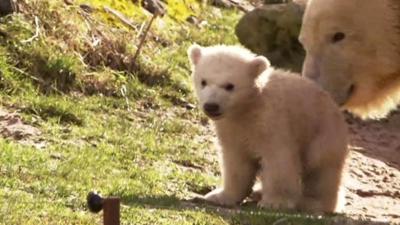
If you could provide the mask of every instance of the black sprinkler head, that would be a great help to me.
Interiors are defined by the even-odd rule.
[[[103,200],[104,200],[100,195],[95,192],[89,192],[89,194],[87,196],[87,205],[91,213],[96,213],[100,212],[103,208]]]

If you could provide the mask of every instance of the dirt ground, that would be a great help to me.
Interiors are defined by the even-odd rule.
[[[400,223],[400,112],[396,112],[387,119],[380,121],[362,121],[347,115],[347,121],[349,125],[350,135],[350,147],[351,151],[347,162],[347,166],[344,178],[344,184],[346,192],[346,206],[343,212],[349,217],[355,219],[366,219],[375,221]],[[0,137],[7,137],[39,148],[43,147],[43,142],[37,141],[40,135],[40,131],[36,128],[25,124],[17,114],[8,112],[0,109]]]
[[[11,113],[4,109],[0,108],[0,137],[12,139],[17,141],[21,143],[34,145],[33,139],[37,139],[40,135],[40,130],[30,125],[25,124],[20,116],[16,113]]]
[[[350,133],[350,145],[351,151],[347,166],[344,182],[346,190],[346,203],[345,213],[354,218],[365,218],[377,221],[382,221],[400,223],[400,112],[396,112],[387,119],[380,121],[373,121],[367,122],[355,119],[350,116],[347,117]]]

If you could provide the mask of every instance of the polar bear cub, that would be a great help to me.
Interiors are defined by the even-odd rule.
[[[259,206],[277,209],[294,209],[315,212],[333,212],[336,208],[343,166],[347,153],[347,128],[342,114],[336,105],[327,94],[310,81],[297,75],[270,67],[269,61],[264,56],[256,56],[239,46],[223,46],[203,47],[194,45],[189,48],[188,53],[192,65],[194,86],[201,108],[214,123],[220,147],[222,178],[222,187],[214,190],[204,196],[205,200],[216,204],[230,206],[241,203],[251,192],[257,175],[260,179],[262,188]]]

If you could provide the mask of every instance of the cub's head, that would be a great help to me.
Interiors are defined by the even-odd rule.
[[[192,65],[192,73],[194,85],[201,109],[213,120],[217,120],[229,115],[236,113],[242,110],[246,110],[246,107],[257,93],[256,80],[261,73],[266,70],[269,65],[269,61],[264,57],[260,56],[256,56],[243,48],[235,46],[224,46],[202,47],[198,45],[192,45],[188,51],[189,58]]]
[[[337,103],[362,117],[378,117],[382,115],[390,102],[390,90],[393,85],[393,78],[400,70],[399,60],[400,56],[400,0],[309,0],[305,13],[299,39],[306,51],[306,56],[303,67],[303,75],[312,79],[330,93]]]

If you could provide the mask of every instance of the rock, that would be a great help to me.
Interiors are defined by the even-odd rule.
[[[267,4],[257,8],[243,16],[236,27],[236,34],[241,44],[248,48],[255,53],[266,56],[274,66],[292,70],[300,73],[305,54],[301,45],[298,41],[298,35],[300,31],[303,13],[304,13],[305,5],[306,0],[298,0],[284,4]]]
[[[4,16],[12,13],[16,11],[16,5],[14,0],[0,0],[0,16]]]
[[[215,6],[219,7],[228,8],[232,8],[234,6],[233,3],[229,0],[211,0],[210,3]]]
[[[87,13],[93,13],[95,10],[93,7],[87,4],[80,4],[80,8]]]
[[[292,2],[289,0],[264,0],[264,3],[267,4],[278,4]]]
[[[27,137],[38,136],[41,132],[36,128],[30,125],[24,124],[20,116],[14,113],[8,113],[7,111],[3,110],[0,107],[0,138],[8,138],[13,139],[18,141],[24,139],[29,138]]]
[[[264,0],[264,4],[278,4],[289,3],[294,2],[305,5],[308,0]]]
[[[64,3],[67,5],[73,5],[74,4],[74,0],[64,0]]]
[[[190,16],[185,20],[188,22],[192,24],[197,25],[200,23],[198,18],[194,16]]]
[[[250,3],[248,1],[242,0],[208,0],[209,3],[217,7],[224,8],[233,8],[235,7],[240,10],[246,12],[248,12],[254,9],[254,6]]]

